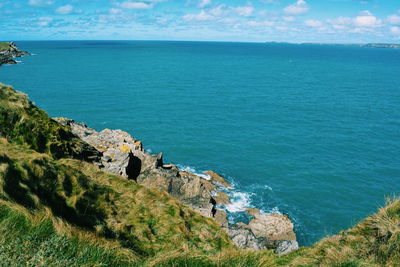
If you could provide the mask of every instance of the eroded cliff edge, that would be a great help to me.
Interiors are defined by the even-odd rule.
[[[274,249],[277,254],[285,254],[298,248],[294,227],[288,216],[277,213],[269,214],[262,214],[258,209],[249,209],[249,214],[252,218],[249,224],[240,223],[229,224],[224,206],[230,203],[229,190],[232,186],[224,177],[213,171],[208,171],[203,174],[197,174],[181,170],[175,164],[164,164],[162,153],[155,155],[146,152],[141,142],[124,131],[105,129],[99,132],[82,123],[78,123],[73,120],[65,118],[54,118],[54,120],[70,128],[74,134],[96,149],[102,155],[95,162],[100,168],[108,172],[119,175],[127,179],[135,180],[138,184],[167,192],[172,196],[202,215],[214,219],[228,234],[237,247],[255,250]]]
[[[29,53],[25,51],[22,51],[18,48],[14,42],[0,42],[0,66],[4,64],[17,64],[17,63],[13,58],[21,57],[27,55],[29,55]]]
[[[277,253],[288,253],[298,247],[292,224],[287,216],[279,214],[262,214],[258,211],[252,210],[250,215],[254,217],[248,225],[241,223],[229,224],[223,206],[230,202],[227,192],[231,186],[223,177],[211,171],[201,175],[183,171],[173,164],[164,164],[162,154],[154,155],[146,152],[140,142],[123,131],[105,129],[99,133],[83,124],[64,118],[52,119],[42,110],[38,109],[24,94],[16,92],[12,87],[0,85],[0,136],[12,144],[25,147],[40,153],[48,155],[55,160],[70,158],[83,162],[88,162],[93,168],[115,175],[122,183],[127,182],[147,188],[154,193],[165,192],[181,203],[202,215],[206,219],[213,220],[216,227],[227,235],[231,241],[239,248],[246,248],[254,250],[275,249]],[[102,230],[109,221],[121,220],[135,228],[134,223],[130,221],[128,213],[125,218],[122,214],[124,209],[120,210],[111,203],[113,213],[107,215],[104,222],[103,212],[95,213],[92,224],[104,225],[96,227]],[[76,204],[76,196],[69,200],[72,193],[70,182],[61,185],[67,192],[55,197],[67,207]],[[10,197],[17,200],[26,201],[19,196],[26,190],[22,188],[17,193],[7,187],[10,191]],[[218,230],[204,221],[203,228],[211,227],[208,236],[217,235]],[[51,195],[55,192],[49,192],[45,195],[36,197],[40,203]],[[36,195],[37,185],[27,180],[25,186],[29,188],[33,186]],[[70,220],[80,220],[80,214],[68,215]],[[105,228],[120,235],[121,229]],[[160,203],[149,204],[145,209],[151,209]],[[7,161],[12,163],[18,159],[11,159],[7,152]],[[129,236],[129,228],[121,232]],[[51,207],[57,214],[57,204]],[[76,207],[71,209],[71,213],[77,213]],[[97,200],[90,204],[103,206],[103,203],[94,204]],[[155,221],[158,221],[157,215],[153,215]],[[158,223],[156,227],[162,227],[162,223]],[[153,235],[160,236],[155,231]],[[67,164],[62,161],[61,166]],[[220,239],[226,241],[222,235]],[[53,176],[58,173],[53,171]],[[19,188],[16,184],[14,189]],[[155,227],[151,225],[150,230]]]

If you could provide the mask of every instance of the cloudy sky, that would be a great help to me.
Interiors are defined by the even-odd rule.
[[[146,0],[0,0],[0,40],[63,40],[86,39],[157,40],[243,41],[255,42],[273,41],[298,42],[395,42],[400,43],[400,0]]]

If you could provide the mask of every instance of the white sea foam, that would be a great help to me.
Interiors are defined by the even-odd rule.
[[[193,172],[197,171],[193,168],[189,166],[186,166],[180,165],[179,164],[177,165],[179,169],[183,171],[195,173]]]
[[[232,192],[229,194],[231,198],[231,203],[227,204],[226,206],[226,210],[230,212],[242,212],[246,210],[247,208],[251,208],[252,207],[250,197],[251,197],[251,193],[239,192]]]
[[[33,54],[29,54],[32,56],[36,56],[38,54],[31,53]]]
[[[22,61],[16,60],[15,61],[15,62],[20,63],[22,63]]]
[[[178,167],[180,170],[192,173],[206,180],[211,180],[211,177],[208,175],[204,173],[198,172],[197,170],[192,167],[188,166],[178,165]]]
[[[270,214],[275,213],[282,214],[280,211],[278,207],[274,207],[270,209],[265,211],[266,210],[260,210],[260,213],[263,214]]]
[[[266,185],[263,187],[268,190],[273,191],[273,190],[270,186]]]

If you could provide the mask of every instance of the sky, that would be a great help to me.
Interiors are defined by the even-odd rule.
[[[7,41],[30,40],[181,40],[202,41],[283,42],[360,43],[377,42],[400,43],[400,0],[0,0],[0,40]]]

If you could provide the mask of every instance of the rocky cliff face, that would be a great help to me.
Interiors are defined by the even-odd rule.
[[[30,54],[29,53],[24,51],[19,50],[19,48],[12,42],[8,42],[10,43],[0,43],[0,65],[5,64],[14,64],[18,63],[12,58],[20,57],[26,55]]]
[[[167,192],[172,196],[206,217],[212,218],[228,233],[236,247],[257,250],[261,250],[269,248],[275,249],[276,253],[285,254],[298,248],[293,225],[288,217],[279,213],[269,214],[261,214],[260,210],[252,209],[248,212],[253,218],[248,225],[243,223],[229,224],[224,206],[230,203],[229,195],[225,193],[231,186],[222,176],[212,171],[206,172],[202,175],[180,170],[175,164],[164,164],[162,154],[153,155],[145,151],[141,142],[123,131],[106,129],[99,132],[82,123],[78,123],[70,119],[62,118],[54,118],[57,122],[71,128],[72,132],[97,150],[102,156],[98,158],[97,164],[105,171],[123,176],[127,179],[135,180],[139,184],[151,188],[155,188]]]

